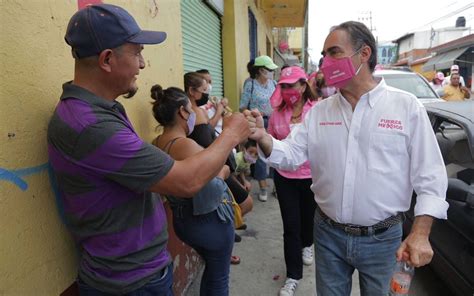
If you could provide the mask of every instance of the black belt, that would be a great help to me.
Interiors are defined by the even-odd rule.
[[[336,228],[343,230],[345,233],[357,236],[367,236],[373,234],[378,234],[383,232],[387,230],[394,225],[402,222],[404,216],[400,213],[396,215],[390,217],[386,219],[371,226],[362,226],[350,224],[345,224],[339,223],[334,221],[325,214],[322,211],[318,206],[317,211],[325,222],[330,225]]]

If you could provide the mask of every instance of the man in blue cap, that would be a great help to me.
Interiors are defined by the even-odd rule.
[[[63,92],[48,127],[48,150],[50,161],[58,181],[67,225],[78,245],[80,254],[78,282],[80,295],[172,295],[172,269],[171,257],[166,247],[168,239],[166,215],[159,195],[151,192],[186,197],[193,196],[220,171],[233,147],[249,136],[248,124],[242,115],[234,115],[225,120],[225,129],[220,137],[206,150],[190,158],[180,161],[174,161],[165,153],[139,138],[127,116],[124,107],[115,99],[122,95],[130,99],[137,91],[136,79],[139,72],[146,67],[142,54],[143,44],[158,44],[166,40],[166,33],[162,32],[141,30],[131,15],[121,7],[105,4],[88,6],[74,14],[68,25],[65,40],[71,46],[75,64],[74,80],[63,85]]]

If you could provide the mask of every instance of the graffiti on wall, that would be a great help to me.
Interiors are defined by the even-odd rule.
[[[13,170],[10,170],[0,167],[0,181],[8,182],[13,184],[23,191],[26,191],[29,187],[27,180],[24,178],[26,177],[37,174],[47,171],[50,185],[56,199],[56,203],[58,207],[59,214],[63,222],[65,222],[62,201],[60,197],[59,191],[54,173],[50,164],[49,163],[45,163],[40,165],[36,166]]]
[[[28,188],[28,184],[24,177],[40,173],[48,169],[49,167],[48,162],[38,166],[31,167],[15,170],[8,170],[0,167],[0,180],[6,181],[12,183],[22,190],[22,191],[26,191]]]

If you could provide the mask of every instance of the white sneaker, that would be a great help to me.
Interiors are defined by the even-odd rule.
[[[258,199],[263,202],[267,201],[268,196],[267,191],[266,189],[260,189],[260,190],[259,194]]]
[[[307,247],[303,248],[302,252],[302,256],[303,264],[306,265],[312,265],[313,261],[313,247],[311,246],[309,247]]]
[[[295,292],[297,286],[299,282],[298,280],[287,278],[285,282],[284,286],[282,286],[279,292],[279,296],[293,296]]]

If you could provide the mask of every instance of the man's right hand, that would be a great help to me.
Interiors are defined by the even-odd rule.
[[[264,123],[263,118],[261,114],[258,110],[255,109],[251,111],[247,110],[246,109],[243,113],[245,116],[248,122],[249,128],[250,126],[251,135],[248,137],[258,142],[261,139],[265,136],[266,132],[264,127]]]
[[[230,116],[225,116],[223,119],[223,133],[231,135],[233,138],[238,139],[238,143],[242,143],[248,138],[250,134],[250,130],[248,122],[243,114],[239,113],[235,113]]]
[[[461,86],[460,89],[464,94],[465,98],[470,98],[470,91],[467,87],[463,86]]]
[[[265,156],[265,157],[269,157],[273,148],[273,141],[271,136],[265,130],[263,118],[261,114],[258,110],[255,109],[251,111],[245,109],[244,114],[248,122],[250,129],[251,133],[249,137],[250,139],[255,140]]]

